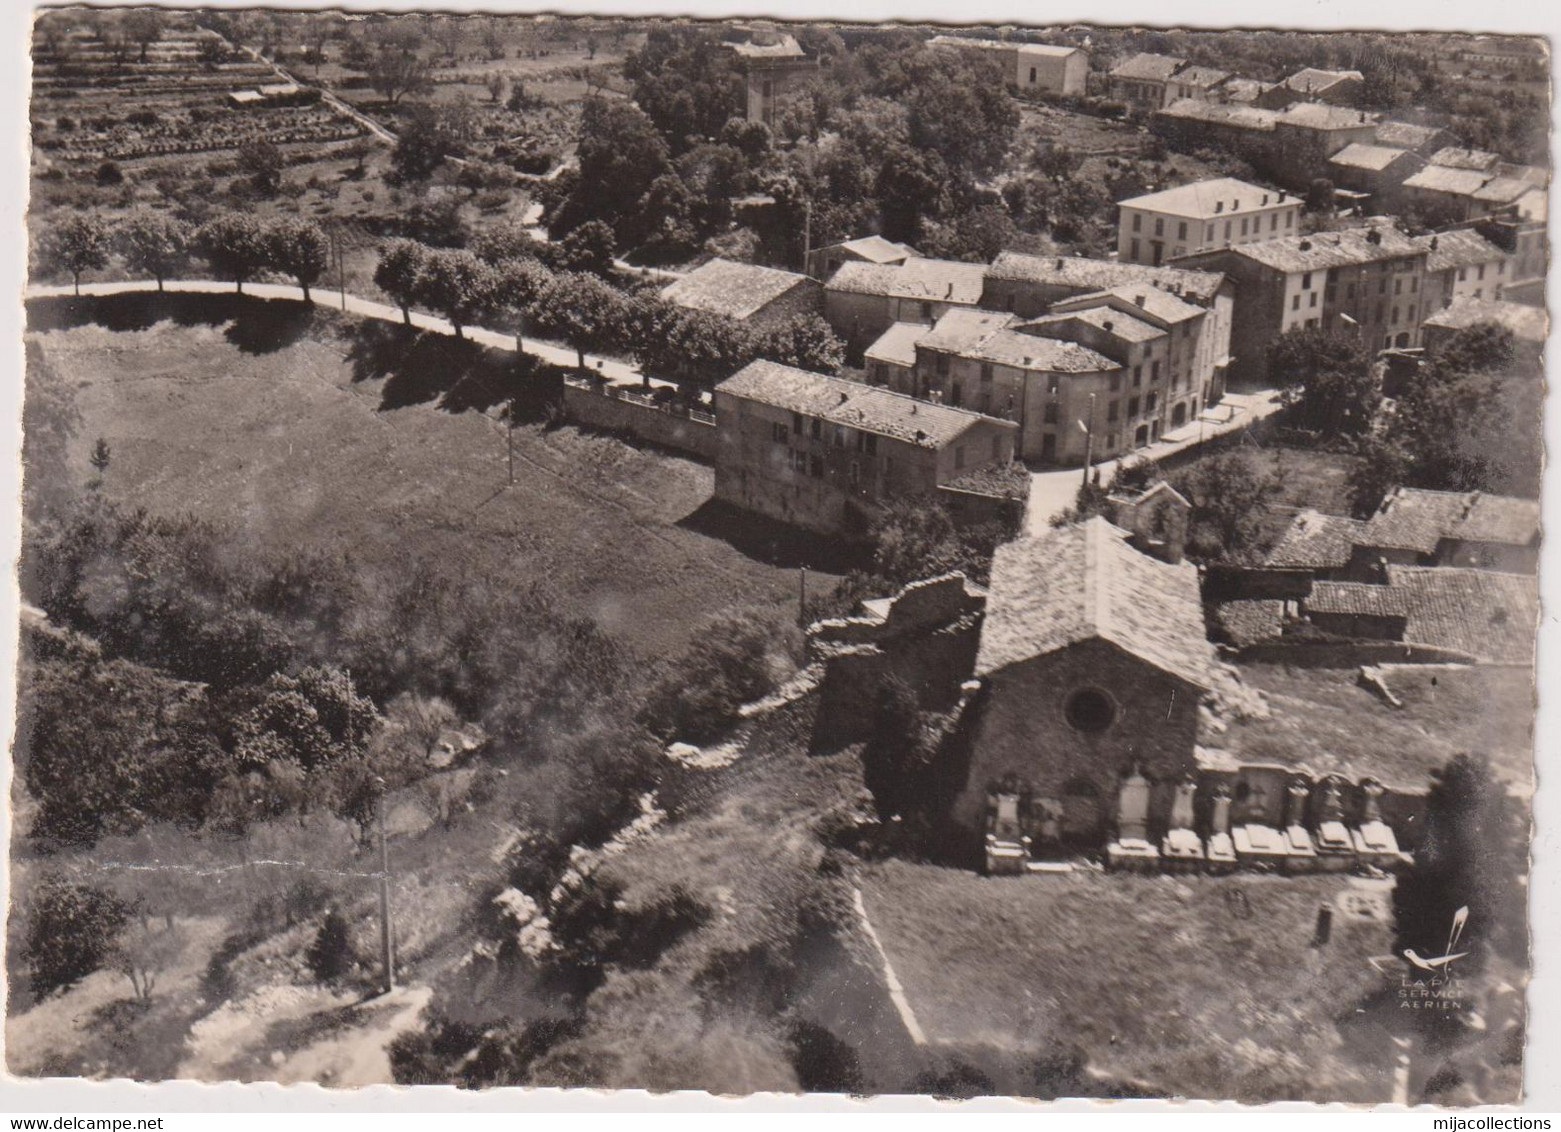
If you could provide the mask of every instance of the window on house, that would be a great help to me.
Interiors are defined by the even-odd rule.
[[[1136,396],[1130,398],[1128,402],[1127,414],[1129,418],[1137,416],[1139,412],[1140,404],[1140,399]]]
[[[1410,304],[1407,310],[1407,316],[1408,321],[1413,322],[1415,319],[1417,308],[1417,304]]]
[[[834,430],[833,439],[833,447],[842,449],[845,445],[845,437],[846,431],[844,427],[836,425]]]
[[[800,413],[793,412],[791,415],[791,427],[794,434],[800,435],[802,431],[802,417]]]
[[[991,363],[982,363],[980,373],[980,379],[983,385],[990,385],[993,380],[993,367]]]
[[[789,431],[784,423],[778,422],[772,422],[772,442],[783,444],[787,442],[789,437]]]
[[[1160,362],[1156,360],[1151,363],[1151,383],[1159,382],[1160,376]]]
[[[957,407],[962,404],[962,386],[960,380],[954,380],[950,386],[949,405]]]
[[[1411,294],[1418,293],[1418,287],[1419,277],[1417,275],[1411,278]]]
[[[1387,286],[1387,280],[1385,276],[1379,280],[1379,295],[1386,294]]]
[[[1029,71],[1029,82],[1032,84],[1036,83],[1037,79],[1037,68],[1031,67]]]
[[[1111,400],[1108,405],[1107,422],[1114,422],[1118,420],[1120,408],[1120,401],[1116,400]]]
[[[1215,238],[1215,227],[1213,224],[1209,224],[1206,229],[1205,242],[1212,242]]]
[[[1299,311],[1301,295],[1297,294],[1292,297],[1292,311]]]
[[[822,436],[822,425],[819,419],[815,418],[811,420],[810,436],[814,440],[819,440]]]
[[[941,377],[946,377],[949,372],[950,365],[948,356],[943,354],[938,354],[936,364],[936,372]]]
[[[876,456],[877,452],[877,435],[869,433],[864,435],[865,439],[865,451],[868,456]]]
[[[1394,295],[1396,296],[1402,294],[1402,287],[1403,279],[1396,279],[1394,282]]]
[[[1134,367],[1133,376],[1133,383],[1134,387],[1139,387],[1142,383],[1142,373],[1143,367],[1141,363]]]
[[[1278,226],[1278,212],[1270,214],[1270,231],[1276,231]]]
[[[1379,323],[1383,320],[1385,312],[1385,304],[1380,301],[1376,304],[1375,319]]]
[[[860,481],[860,465],[858,461],[853,460],[850,465],[849,473],[850,481],[853,486],[859,485]]]
[[[1043,412],[1043,423],[1048,424],[1056,424],[1058,421],[1058,405],[1054,400],[1045,404]]]
[[[1132,231],[1136,233],[1142,231],[1142,214],[1134,213],[1132,217]]]
[[[1248,228],[1249,222],[1247,218],[1243,218],[1241,221],[1241,227],[1240,234],[1244,237],[1248,235]]]
[[[1135,238],[1130,240],[1130,249],[1129,258],[1136,262],[1140,257],[1140,241]]]
[[[1154,236],[1159,237],[1164,236],[1164,219],[1161,217],[1156,217],[1154,227]]]
[[[1178,223],[1178,234],[1177,238],[1185,241],[1187,238],[1188,228],[1187,223],[1183,221]]]
[[[1312,273],[1308,272],[1303,274],[1300,285],[1302,289],[1310,289],[1312,282]]]
[[[1285,219],[1285,225],[1287,229],[1293,227],[1295,212],[1287,212]]]
[[[1224,237],[1227,242],[1231,240],[1232,236],[1232,221],[1226,220],[1224,227]]]
[[[1145,412],[1152,412],[1156,409],[1157,405],[1158,396],[1156,392],[1149,392],[1145,398]]]
[[[1400,310],[1396,303],[1391,310],[1391,322],[1396,325],[1399,321],[1399,316]]]
[[[1120,389],[1121,377],[1120,371],[1114,371],[1110,374],[1109,381],[1109,391],[1116,392]]]
[[[1482,264],[1477,266],[1477,279],[1483,282],[1485,275],[1485,265]]]

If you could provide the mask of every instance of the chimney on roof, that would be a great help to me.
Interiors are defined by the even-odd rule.
[[[1439,242],[1439,238],[1437,235],[1433,235],[1430,244],[1430,250],[1434,251],[1438,250]]]
[[[843,405],[847,402],[849,394],[845,391],[840,391],[839,396],[839,404]]]
[[[1312,248],[1312,242],[1308,239],[1302,239],[1298,245],[1299,250],[1303,252],[1310,251]]]
[[[1112,320],[1103,320],[1103,328],[1106,333],[1112,333],[1114,324]]]
[[[945,300],[951,299],[954,287],[952,282],[949,282],[946,289]]]
[[[1223,206],[1223,201],[1215,201],[1215,210],[1216,214],[1222,213],[1224,205]]]
[[[1058,271],[1062,269],[1064,265],[1063,257],[1057,257],[1055,267]]]
[[[1141,307],[1144,307],[1146,300],[1146,295],[1141,293],[1134,296],[1134,305]]]
[[[1373,245],[1380,245],[1382,241],[1382,235],[1380,229],[1373,227],[1367,233],[1366,237],[1367,242]]]

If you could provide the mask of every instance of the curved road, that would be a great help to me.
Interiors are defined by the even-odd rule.
[[[532,338],[525,338],[478,327],[463,327],[463,337],[480,344],[509,351],[522,351],[554,365],[570,369],[577,368],[576,350]],[[348,293],[317,287],[310,289],[317,306],[397,324],[405,322],[400,308]],[[645,381],[642,373],[626,363],[586,353],[586,368],[617,383]],[[83,297],[158,291],[154,280],[83,283],[79,291]],[[234,284],[215,280],[166,280],[163,290],[173,293],[235,293]],[[291,284],[245,283],[243,295],[259,298],[303,301],[302,289]],[[453,336],[455,330],[448,320],[413,310],[410,322],[415,328]],[[76,293],[71,285],[29,285],[24,293],[27,298],[71,297]],[[650,378],[650,384],[671,386],[672,383]]]

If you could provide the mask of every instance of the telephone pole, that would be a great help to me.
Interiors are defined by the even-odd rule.
[[[1090,393],[1089,398],[1088,426],[1081,421],[1080,426],[1086,434],[1086,449],[1083,470],[1083,485],[1088,488],[1092,458],[1094,413],[1096,398],[1096,393]]]

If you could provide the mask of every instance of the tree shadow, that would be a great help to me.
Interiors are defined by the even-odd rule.
[[[253,355],[264,355],[285,349],[297,343],[315,327],[317,311],[313,306],[286,300],[262,300],[234,295],[221,297],[237,301],[232,304],[232,319],[224,333],[227,340],[242,352]]]
[[[483,411],[514,400],[517,424],[545,420],[549,404],[561,397],[562,371],[540,363],[533,356],[488,348],[471,341],[391,323],[365,320],[348,329],[352,381],[384,380],[379,408],[384,411],[431,403],[448,412]]]
[[[840,538],[825,536],[747,511],[712,497],[676,523],[679,527],[726,542],[745,556],[775,567],[793,569],[802,567],[840,576],[870,566],[870,558],[864,546]]]
[[[27,329],[31,331],[67,330],[93,325],[115,332],[147,330],[161,322],[170,321],[181,326],[221,326],[233,317],[231,300],[237,295],[193,293],[128,292],[121,294],[98,296],[56,296],[33,298],[26,301]]]

